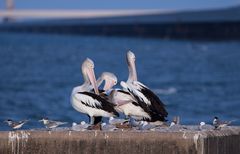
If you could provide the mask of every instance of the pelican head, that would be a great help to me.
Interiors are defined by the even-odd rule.
[[[91,83],[93,87],[96,94],[99,94],[98,89],[96,84],[96,80],[94,70],[94,63],[91,59],[87,58],[86,59],[83,63],[82,66],[82,71],[85,82]]]
[[[103,72],[101,76],[102,80],[105,80],[105,84],[103,90],[109,90],[110,89],[117,84],[117,78],[113,73],[107,72]]]
[[[128,51],[127,54],[127,62],[129,70],[129,75],[127,83],[128,82],[137,81],[137,75],[135,63],[136,58],[134,53],[130,51]]]
[[[132,51],[128,51],[127,54],[127,61],[131,62],[129,61],[135,61],[136,58],[134,53]]]
[[[86,69],[94,69],[94,63],[90,58],[86,58],[82,64],[82,70],[86,71]]]

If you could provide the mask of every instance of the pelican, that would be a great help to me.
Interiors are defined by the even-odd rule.
[[[151,122],[162,121],[166,121],[165,118],[168,114],[165,108],[165,106],[156,94],[155,94],[146,86],[137,80],[137,73],[135,63],[136,58],[133,52],[129,51],[127,54],[127,61],[129,72],[129,76],[127,82],[121,81],[120,85],[123,87],[124,92],[122,91],[117,91],[129,97],[128,101],[123,102],[120,98],[116,96],[119,93],[115,94],[115,98],[115,99],[118,104],[118,102],[123,103],[118,105],[118,107],[126,114],[137,119],[138,118],[142,118],[147,121]],[[127,112],[126,111],[131,109],[131,113]]]
[[[118,112],[114,109],[115,105],[109,102],[105,99],[103,98],[99,95],[99,91],[97,87],[96,80],[94,72],[94,64],[92,60],[88,58],[83,62],[82,67],[82,72],[84,80],[84,83],[80,86],[73,88],[71,96],[71,103],[74,109],[78,111],[79,112],[84,113],[88,115],[90,119],[90,124],[95,124],[94,121],[94,117],[106,117],[119,116]],[[90,92],[92,87],[93,87],[95,93]]]
[[[99,95],[110,102],[111,103],[112,103],[110,99],[109,101],[109,95],[112,89],[112,87],[116,85],[117,83],[117,78],[113,73],[107,72],[103,72],[96,82],[98,90],[99,90]],[[97,124],[102,121],[102,117],[101,116],[99,117],[95,117],[94,122],[92,123]],[[105,82],[103,89],[99,89],[100,85],[104,82]],[[90,90],[93,91],[94,91],[94,89]]]

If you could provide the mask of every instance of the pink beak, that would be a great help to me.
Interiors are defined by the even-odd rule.
[[[107,81],[104,86],[103,90],[106,90],[104,91],[109,90],[113,87],[114,83],[113,81]]]
[[[88,77],[93,87],[96,94],[99,94],[98,88],[96,82],[95,74],[93,69],[88,69],[87,72]]]

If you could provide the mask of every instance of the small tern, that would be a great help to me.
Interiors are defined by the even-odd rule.
[[[6,122],[8,125],[9,126],[13,129],[20,129],[23,125],[29,121],[29,120],[15,121],[14,121],[10,119],[3,121]]]
[[[225,121],[220,121],[218,117],[214,117],[213,121],[213,125],[215,128],[216,129],[220,129],[225,127],[229,125],[233,122],[237,120]]]
[[[67,122],[63,122],[50,120],[48,118],[44,118],[40,120],[39,121],[39,122],[43,122],[43,123],[47,129],[50,129],[55,128],[61,125],[67,124]]]

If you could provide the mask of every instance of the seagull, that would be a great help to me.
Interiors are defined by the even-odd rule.
[[[174,118],[173,116],[173,120],[170,124],[169,129],[175,131],[180,131],[185,130],[188,128],[180,124],[180,117],[179,116],[175,116]]]
[[[179,116],[175,116],[174,118],[173,116],[173,119],[171,123],[170,122],[170,127],[174,126],[175,125],[180,125],[180,117]]]
[[[155,130],[156,126],[157,125],[153,125],[149,123],[146,121],[141,121],[140,124],[139,129],[142,130]]]
[[[109,120],[109,124],[113,125],[120,124],[124,124],[128,122],[130,122],[126,119],[117,119],[113,117],[110,117]]]
[[[199,130],[213,130],[214,128],[214,126],[207,124],[204,122],[200,122]]]
[[[81,123],[80,124],[74,123],[72,125],[72,130],[77,131],[84,131],[88,129],[91,125],[86,123],[85,121],[81,121]]]
[[[10,119],[3,121],[6,122],[8,125],[9,126],[13,129],[20,129],[23,125],[29,121],[29,120],[15,121],[14,121]]]
[[[130,118],[130,123],[132,127],[139,127],[140,125],[141,123],[142,125],[141,121],[137,121],[133,118]]]
[[[107,123],[102,123],[101,125],[101,129],[107,131],[114,131],[118,129],[117,127],[116,129],[116,126],[110,124],[110,125],[105,124]]]
[[[80,112],[88,115],[90,120],[90,124],[95,125],[97,125],[100,121],[101,123],[101,117],[104,117],[119,116],[118,112],[114,109],[115,105],[111,103],[107,100],[99,95],[99,91],[96,82],[97,82],[95,77],[94,70],[94,64],[92,60],[88,58],[83,62],[82,67],[82,72],[84,80],[84,83],[80,86],[73,88],[71,96],[71,103],[74,109]],[[95,117],[99,118],[96,123],[95,118]],[[94,90],[94,94],[92,91],[91,93],[92,86]]]
[[[40,120],[39,121],[39,122],[43,122],[43,123],[47,129],[52,129],[58,127],[58,126],[67,124],[67,122],[63,122],[50,120],[48,118],[44,118]]]

